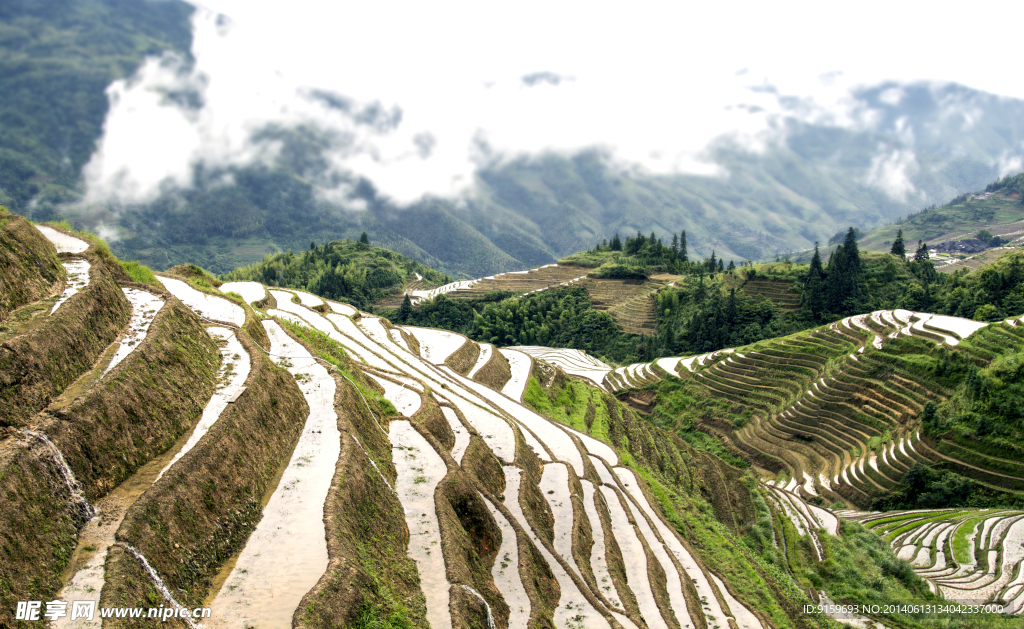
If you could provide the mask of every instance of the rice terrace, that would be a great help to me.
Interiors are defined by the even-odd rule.
[[[31,627],[33,610],[59,627],[136,626],[131,609],[183,627],[453,626],[651,627],[756,629],[829,626],[838,621],[900,628],[955,621],[957,612],[894,611],[866,616],[842,611],[856,597],[829,580],[841,560],[896,583],[915,604],[979,606],[981,626],[998,626],[1024,609],[1024,511],[1015,510],[1024,485],[1016,444],[944,426],[951,406],[983,412],[978,402],[1017,369],[1024,333],[1019,315],[989,321],[896,308],[857,314],[750,344],[615,365],[584,350],[508,343],[484,322],[495,307],[522,308],[522,300],[591,299],[593,317],[609,317],[602,305],[648,300],[652,321],[672,321],[656,310],[696,289],[795,318],[807,302],[781,264],[721,272],[705,259],[709,277],[677,272],[652,279],[601,279],[608,269],[566,263],[432,288],[418,271],[375,314],[295,288],[236,278],[224,281],[186,264],[156,275],[139,264],[120,262],[96,237],[4,214],[3,407],[3,623]],[[399,322],[473,303],[472,335]],[[53,601],[89,602],[104,614],[90,619],[49,607]],[[628,307],[610,319],[612,334],[631,335]],[[999,507],[939,505],[967,494]],[[895,508],[923,495],[936,504],[929,509]],[[1020,273],[1018,257],[1003,264],[1008,278]]]
[[[0,629],[1024,629],[1024,83],[1006,79],[1020,42],[998,30],[1024,22],[1024,4],[799,6],[794,3],[520,3],[516,5],[245,0],[2,0],[0,12]]]

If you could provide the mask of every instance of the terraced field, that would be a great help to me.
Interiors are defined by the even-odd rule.
[[[410,298],[414,294],[421,293],[428,290],[424,278],[418,273],[407,283],[398,294],[378,300],[374,305],[375,307],[388,308],[398,308],[403,304],[405,294],[409,294]]]
[[[772,302],[778,309],[786,311],[796,311],[800,309],[800,298],[794,287],[794,282],[790,280],[781,280],[761,278],[747,280],[740,289],[750,297],[762,297]]]
[[[656,332],[657,320],[654,304],[654,294],[678,276],[663,275],[647,280],[623,280],[588,278],[588,273],[592,270],[585,267],[567,266],[552,264],[522,272],[513,272],[472,280],[463,280],[428,290],[406,289],[414,303],[444,294],[453,299],[478,298],[493,291],[506,291],[521,295],[544,291],[563,286],[578,285],[586,289],[596,310],[607,311],[625,332],[633,334],[651,334]],[[382,299],[374,305],[381,307],[394,308],[400,306],[405,294]]]
[[[932,511],[912,511],[889,513],[872,513],[852,511],[836,512],[845,519],[860,522],[883,537],[891,545],[897,556],[910,562],[916,573],[926,581],[933,592],[940,594],[947,600],[972,605],[997,603],[1004,605],[1003,613],[1020,614],[1024,609],[1024,573],[1021,568],[1024,557],[1024,512],[970,509],[945,509]]]
[[[507,291],[519,294],[527,294],[577,282],[586,277],[589,269],[580,267],[551,264],[526,271],[506,273],[472,280],[459,280],[431,290],[416,286],[416,282],[407,286],[403,293],[408,292],[414,304],[421,300],[428,299],[444,294],[452,298],[472,298],[481,297],[487,293],[497,291]],[[386,307],[396,307],[402,303],[403,295],[376,302],[375,306]]]
[[[749,591],[729,587],[720,570],[712,571],[667,518],[646,480],[623,462],[612,445],[538,414],[520,402],[532,363],[524,352],[479,345],[447,331],[405,328],[306,293],[237,282],[225,287],[244,298],[233,298],[189,277],[160,275],[160,286],[125,286],[148,295],[99,290],[125,278],[87,247],[64,262],[88,262],[88,281],[43,319],[95,303],[112,321],[91,362],[80,370],[85,385],[43,392],[32,398],[43,412],[9,420],[20,428],[0,443],[0,479],[8,496],[23,502],[31,489],[47,497],[46,527],[31,502],[0,506],[0,537],[7,559],[1,565],[5,596],[47,600],[56,595],[99,604],[172,608],[175,626],[198,627],[189,610],[205,606],[214,610],[203,626],[236,627],[346,626],[364,609],[367,593],[379,596],[379,578],[410,613],[415,627],[530,626],[632,628],[769,627],[764,600],[747,602]],[[53,553],[74,550],[66,573],[54,574],[61,561]],[[39,478],[15,492],[11,484],[34,474]],[[641,457],[649,436],[632,446],[631,457]],[[12,607],[0,609],[0,625],[9,622]],[[49,299],[74,283],[60,281]],[[106,371],[107,357],[118,356],[116,366]],[[37,555],[11,561],[28,548]],[[165,380],[145,370],[156,365]]]
[[[646,280],[586,279],[580,283],[587,291],[592,300],[594,309],[607,312],[625,332],[633,334],[654,334],[657,330],[657,315],[655,309],[654,294],[666,285],[666,281]]]
[[[981,365],[1008,348],[1024,347],[1024,329],[1016,319],[989,325],[952,317],[898,310],[859,315],[801,334],[698,356],[665,358],[607,370],[601,385],[608,392],[645,386],[670,374],[684,378],[704,395],[731,402],[737,412],[751,415],[745,427],[728,433],[734,444],[762,467],[762,473],[769,478],[782,471],[788,479],[798,479],[798,493],[808,498],[818,495],[862,505],[896,486],[914,463],[933,464],[957,472],[998,491],[1024,492],[1024,465],[981,452],[970,442],[955,442],[949,439],[922,439],[918,419],[927,402],[942,402],[950,393],[938,382],[914,372],[912,357],[890,344],[899,338],[919,338],[948,348]],[[583,360],[549,350],[536,357],[595,382],[603,367],[583,366]]]

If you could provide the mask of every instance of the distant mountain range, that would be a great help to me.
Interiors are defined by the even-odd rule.
[[[197,164],[190,187],[167,186],[157,200],[139,206],[83,205],[81,171],[102,132],[106,86],[116,78],[132,75],[145,56],[169,49],[189,56],[189,6],[181,2],[133,3],[116,0],[89,3],[65,0],[62,11],[42,11],[32,2],[9,2],[0,11],[2,20],[0,89],[6,94],[0,122],[0,203],[37,221],[63,217],[82,228],[104,226],[117,254],[163,268],[190,261],[220,273],[258,260],[270,252],[369,233],[372,243],[398,251],[450,275],[475,277],[545,264],[619,234],[656,232],[660,237],[686,229],[693,254],[753,260],[809,248],[851,225],[865,230],[981,187],[1005,173],[1021,170],[1023,102],[951,84],[878,85],[853,91],[843,124],[806,114],[806,102],[776,93],[784,113],[776,118],[774,139],[757,151],[725,137],[708,148],[706,158],[721,168],[722,176],[656,175],[615,162],[614,156],[596,148],[573,155],[546,153],[495,162],[478,170],[473,192],[462,199],[427,198],[402,208],[378,193],[372,182],[351,174],[352,196],[337,202],[319,192],[339,178],[327,158],[338,140],[319,128],[274,126],[257,132],[281,146],[274,161],[211,167]],[[167,94],[183,107],[195,106],[196,94]]]

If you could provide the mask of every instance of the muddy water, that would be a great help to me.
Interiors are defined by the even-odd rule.
[[[419,410],[422,404],[422,400],[419,392],[406,385],[397,384],[388,380],[368,374],[374,381],[381,385],[384,390],[384,398],[391,402],[397,411],[405,417],[410,417]]]
[[[517,537],[514,529],[502,513],[481,496],[484,502],[501,531],[502,538],[497,557],[491,572],[496,586],[510,609],[508,624],[509,628],[526,627],[531,613],[531,604],[523,585],[519,571],[519,561]]]
[[[592,629],[609,627],[608,623],[589,602],[563,568],[542,544],[528,523],[519,503],[521,476],[519,467],[511,466],[503,467],[506,480],[505,506],[527,534],[550,568],[559,586],[560,596],[554,615],[555,626],[559,628],[566,627],[585,627]]]
[[[606,557],[606,543],[604,533],[595,499],[595,486],[589,481],[584,479],[580,481],[583,488],[585,509],[592,528],[593,545],[591,551],[590,563],[599,589],[606,600],[614,606],[621,609],[622,605],[609,572]]]
[[[705,613],[720,618],[724,618],[728,615],[721,608],[715,595],[715,590],[692,556],[667,527],[657,516],[639,487],[632,471],[625,468],[617,467],[614,471],[627,492],[637,501],[643,511],[650,517],[668,549],[676,557],[686,574],[693,582]],[[686,627],[689,619],[684,619],[686,612],[676,608],[676,616],[681,619],[681,624]],[[690,626],[700,626],[695,622],[689,622]]]
[[[266,290],[264,286],[258,282],[246,281],[239,281],[235,282],[230,282],[222,284],[218,289],[225,293],[230,292],[234,292],[240,295],[247,303],[251,303],[262,300],[266,297]]]
[[[495,455],[508,464],[515,460],[515,436],[513,430],[503,419],[460,396],[452,395],[450,401],[457,406],[470,425],[478,432]]]
[[[127,329],[113,357],[103,370],[104,375],[125,359],[144,340],[150,325],[164,304],[164,300],[160,297],[146,291],[130,288],[123,288],[122,290],[132,306],[132,315]]]
[[[52,243],[54,244],[58,253],[71,253],[75,254],[84,252],[89,248],[89,243],[84,240],[71,236],[45,225],[36,225],[35,227]]]
[[[664,545],[658,541],[657,537],[642,513],[637,513],[634,506],[629,505],[641,535],[647,540],[655,559],[661,566],[665,574],[665,584],[669,597],[669,604],[678,623],[685,628],[689,621],[685,598],[682,593],[682,583],[681,578]]]
[[[526,387],[532,364],[531,359],[527,355],[517,351],[504,349],[499,349],[499,352],[504,355],[509,363],[511,371],[511,378],[502,389],[501,393],[515,400],[521,400],[524,391]]]
[[[185,282],[172,278],[156,276],[166,289],[195,312],[208,319],[229,323],[239,327],[243,326],[245,322],[245,312],[243,308],[233,303],[227,299],[206,294],[195,289]]]
[[[722,580],[712,574],[711,577],[729,606],[734,615],[734,619],[740,629],[763,629],[763,626],[759,619],[748,609],[739,602],[728,590]]]
[[[463,390],[444,373],[440,373],[417,356],[388,341],[383,327],[378,319],[365,317],[358,326],[348,319],[337,315],[328,315],[329,320],[337,325],[347,348],[357,347],[367,361],[382,362],[386,360],[402,367],[404,372],[431,387],[437,397],[455,405],[496,455],[506,462],[513,462],[515,455],[515,437],[511,426],[503,419],[483,407],[470,392]],[[533,439],[531,445],[547,460],[542,447]],[[530,443],[532,437],[526,437]]]
[[[52,314],[65,302],[72,296],[77,293],[89,284],[90,278],[89,271],[91,267],[90,263],[84,260],[73,260],[62,263],[67,273],[66,285],[63,292],[51,309],[50,314]]]
[[[516,402],[478,383],[466,379],[447,368],[443,368],[451,377],[468,389],[476,393],[482,398],[491,402],[500,409],[507,413],[536,435],[539,440],[548,447],[557,459],[572,464],[578,476],[584,476],[582,457],[576,445],[565,431],[549,420]]]
[[[232,566],[226,566],[224,570],[229,573],[218,592],[212,592],[205,605],[213,609],[209,627],[239,627],[258,626],[262,629],[290,628],[292,615],[302,597],[317,581],[326,569],[328,561],[323,515],[323,507],[340,451],[340,439],[334,407],[335,381],[302,346],[291,339],[276,322],[265,321],[264,326],[270,339],[272,353],[290,357],[288,371],[294,375],[311,411],[291,458],[263,512],[263,517]]]
[[[251,358],[239,341],[232,330],[220,327],[207,327],[207,332],[216,340],[222,341],[220,348],[222,359],[217,388],[206,406],[200,419],[188,440],[172,459],[161,471],[158,479],[176,462],[194,447],[216,422],[226,408],[244,389],[244,384],[251,369]]]
[[[461,422],[451,408],[446,407],[442,407],[441,410],[455,436],[455,443],[451,453],[456,462],[461,464],[461,460],[470,441],[470,433]]]
[[[65,586],[54,599],[63,601],[92,600],[98,603],[105,578],[104,565],[109,547],[115,543],[115,534],[121,523],[127,510],[156,480],[161,471],[187,441],[188,435],[184,435],[163,454],[151,460],[128,479],[95,504],[99,515],[88,522],[79,535],[77,546],[73,553],[69,564],[62,576]],[[96,623],[79,620],[71,622],[68,615],[52,625],[63,628],[96,628]]]
[[[115,542],[114,536],[128,508],[176,461],[195,444],[226,407],[225,394],[231,392],[230,384],[239,379],[243,383],[249,371],[249,357],[230,330],[210,327],[206,330],[216,339],[230,339],[220,347],[222,359],[219,387],[209,401],[199,422],[190,434],[183,435],[171,448],[142,467],[131,477],[99,501],[96,506],[98,516],[89,521],[80,533],[77,545],[68,567],[62,576],[65,586],[58,595],[58,600],[98,600],[105,578],[104,564],[109,547]],[[72,622],[66,617],[54,625],[58,627],[95,627],[94,623]],[[232,365],[238,365],[241,372],[232,374]]]
[[[467,374],[468,378],[472,379],[481,368],[488,363],[495,349],[493,345],[485,343],[479,344],[480,352],[476,363]]]
[[[428,621],[433,629],[446,629],[452,626],[449,607],[450,587],[446,574],[439,527],[434,500],[435,489],[447,472],[447,468],[443,460],[409,422],[404,420],[392,422],[389,427],[393,461],[396,471],[396,490],[403,508],[409,532],[408,556],[414,560],[419,574],[421,588],[424,594]]]
[[[439,365],[443,362],[469,340],[465,337],[451,332],[427,328],[411,327],[404,327],[405,331],[413,335],[419,343],[421,356],[428,362]]]
[[[568,469],[564,463],[550,463],[543,466],[542,476],[539,485],[542,494],[550,507],[554,518],[553,529],[553,544],[556,552],[564,558],[576,571],[578,575],[582,573],[574,558],[572,550],[573,509],[568,481]]]
[[[623,557],[628,586],[635,596],[641,615],[649,626],[662,626],[663,622],[651,586],[646,553],[634,528],[629,522],[627,512],[623,507],[616,492],[607,485],[599,488],[609,508],[613,533]]]

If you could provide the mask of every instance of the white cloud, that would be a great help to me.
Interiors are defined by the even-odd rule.
[[[97,153],[85,170],[90,200],[148,201],[165,185],[188,185],[194,162],[216,165],[272,160],[281,143],[252,141],[252,133],[269,125],[312,125],[340,139],[326,154],[333,170],[361,175],[398,203],[410,203],[423,195],[454,196],[470,187],[480,162],[540,152],[602,147],[616,160],[658,173],[724,174],[708,157],[708,146],[724,138],[751,151],[762,151],[784,136],[783,116],[856,128],[877,125],[879,113],[853,100],[850,88],[890,80],[956,80],[991,90],[1019,89],[995,64],[979,62],[960,46],[919,51],[938,34],[960,30],[961,16],[880,2],[848,7],[815,3],[640,3],[629,6],[524,1],[513,6],[494,3],[327,3],[317,0],[294,0],[285,6],[268,0],[200,0],[204,7],[195,14],[194,67],[186,71],[174,56],[148,61],[130,81],[117,81],[109,90],[112,105]],[[915,161],[899,154],[878,157],[868,179],[884,189],[912,192],[905,174]],[[318,192],[325,201],[346,202],[350,189],[332,183]],[[377,104],[383,113],[382,124],[361,123],[353,113]],[[1008,51],[986,50],[986,58],[1010,58],[1012,43],[993,40],[990,44]],[[198,95],[202,106],[193,109],[168,94]],[[899,103],[903,92],[896,86],[880,94],[884,103]],[[345,97],[350,112],[315,95],[324,93]],[[486,138],[490,153],[481,153],[480,138]],[[798,96],[780,104],[779,93]],[[398,125],[389,116],[401,111]]]
[[[873,159],[865,183],[870,186],[880,189],[893,198],[902,201],[907,201],[910,194],[918,192],[910,179],[917,171],[919,167],[914,152],[910,150],[891,150],[884,147],[879,147],[879,152]]]
[[[1003,177],[1007,175],[1014,175],[1024,170],[1024,161],[1020,155],[1014,155],[1006,151],[999,159],[999,177]]]

